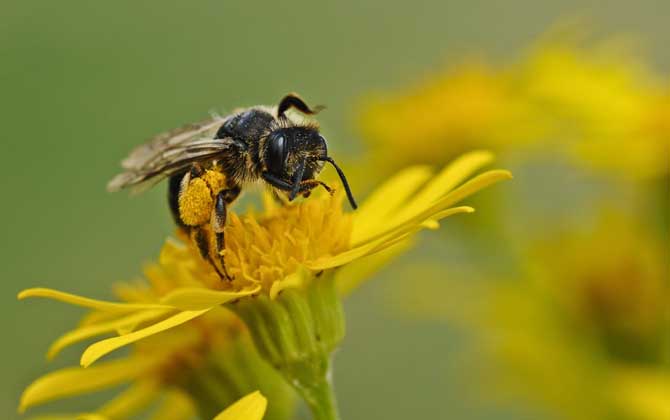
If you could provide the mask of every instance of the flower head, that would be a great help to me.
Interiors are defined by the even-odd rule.
[[[667,400],[670,390],[670,376],[667,371],[670,325],[668,306],[670,295],[670,268],[667,257],[667,243],[640,226],[636,220],[620,215],[604,214],[597,226],[584,229],[554,232],[545,239],[529,246],[520,278],[465,286],[442,281],[435,285],[451,293],[454,305],[444,303],[444,298],[431,303],[424,298],[422,307],[412,307],[412,311],[433,317],[439,316],[461,324],[476,334],[478,349],[484,349],[485,362],[481,373],[483,382],[489,383],[492,375],[497,378],[495,394],[501,395],[501,387],[526,399],[536,401],[569,419],[617,418],[650,419],[666,418],[670,412]]]
[[[568,152],[576,161],[585,163],[596,169],[625,174],[634,178],[648,178],[666,174],[670,169],[664,157],[670,152],[670,134],[662,128],[660,121],[668,121],[670,114],[662,105],[667,99],[668,82],[653,73],[642,60],[629,53],[624,43],[615,41],[605,42],[588,49],[565,41],[554,41],[540,44],[519,68],[519,76],[524,84],[525,94],[532,103],[543,107],[543,112],[550,117],[549,134],[561,139]]]
[[[169,240],[163,248],[158,263],[146,268],[147,284],[120,285],[115,291],[125,302],[99,301],[49,289],[29,289],[19,293],[19,298],[46,297],[93,309],[79,327],[58,339],[49,351],[50,357],[75,342],[115,333],[119,335],[95,342],[86,349],[81,358],[82,366],[87,367],[114,350],[131,344],[138,359],[143,354],[152,354],[151,362],[145,369],[131,361],[133,369],[120,369],[121,374],[101,381],[84,369],[75,370],[83,380],[60,390],[54,380],[44,377],[26,389],[21,408],[64,396],[85,392],[122,381],[146,378],[154,385],[184,388],[201,412],[210,417],[224,405],[255,389],[259,389],[271,399],[287,400],[281,388],[267,383],[273,375],[258,374],[260,368],[253,358],[254,352],[238,346],[249,346],[248,331],[260,356],[281,373],[305,400],[318,418],[335,418],[336,409],[328,378],[329,356],[344,335],[344,323],[339,295],[350,291],[374,268],[403,249],[418,230],[438,227],[438,220],[454,214],[473,212],[471,207],[452,207],[460,200],[498,181],[510,178],[510,173],[502,170],[489,171],[469,179],[472,173],[493,159],[488,152],[474,152],[460,158],[435,175],[429,167],[412,167],[398,173],[377,190],[353,214],[342,211],[342,194],[314,196],[297,205],[279,206],[269,200],[262,214],[230,215],[230,224],[225,228],[226,246],[224,253],[227,270],[235,279],[223,282],[193,246]],[[229,393],[223,392],[207,372],[213,367],[234,378],[250,374],[255,379]],[[88,369],[99,370],[117,362],[103,362]],[[237,349],[238,357],[220,353]]]
[[[371,156],[375,164],[387,172],[411,163],[435,163],[450,159],[474,147],[502,151],[512,146],[526,142],[542,132],[541,119],[536,118],[533,107],[511,82],[509,75],[480,60],[466,60],[461,64],[440,73],[426,77],[418,83],[395,94],[371,94],[362,101],[358,120],[363,136],[369,143],[374,152]]]
[[[151,267],[147,273],[153,287],[142,292],[135,289],[125,295],[131,300],[125,303],[100,301],[43,288],[29,289],[20,293],[19,298],[46,297],[94,309],[104,314],[111,314],[112,321],[94,330],[79,331],[63,341],[69,343],[103,333],[122,331],[122,335],[95,343],[84,352],[80,363],[87,366],[111,351],[192,320],[223,304],[259,293],[275,298],[284,288],[299,287],[315,278],[315,274],[349,264],[388,249],[409,239],[421,229],[437,227],[440,219],[454,214],[473,212],[471,207],[453,207],[457,202],[491,184],[510,177],[509,172],[501,170],[489,171],[464,182],[475,170],[491,161],[492,156],[485,152],[474,152],[455,161],[436,175],[429,167],[412,167],[400,172],[375,191],[356,213],[343,213],[340,195],[316,197],[294,206],[277,206],[270,204],[261,216],[251,213],[242,217],[232,214],[230,225],[226,227],[226,265],[235,279],[230,282],[221,281],[193,248],[171,241],[166,242],[159,262],[180,275],[169,282],[159,276],[154,276]],[[337,282],[343,291],[353,288],[359,280],[350,269],[347,279]],[[144,327],[132,330],[140,324]]]
[[[640,59],[629,54],[623,42],[604,42],[588,48],[563,37],[549,37],[533,47],[523,59],[509,66],[494,66],[470,61],[427,78],[418,85],[392,95],[371,95],[363,102],[359,125],[365,138],[372,146],[372,157],[385,174],[405,164],[432,162],[448,159],[468,149],[481,147],[500,152],[529,150],[548,147],[565,153],[577,162],[596,169],[624,174],[634,178],[650,178],[666,174],[670,168],[666,158],[670,150],[670,136],[666,126],[670,118],[667,105],[668,81],[656,76]]]
[[[576,334],[590,337],[595,340],[603,356],[615,363],[622,364],[659,364],[663,362],[666,343],[662,339],[663,335],[670,330],[670,321],[664,315],[670,294],[670,267],[664,255],[664,246],[655,235],[638,225],[631,219],[615,214],[604,214],[594,228],[565,232],[554,238],[537,243],[530,251],[528,267],[531,274],[554,299],[557,306]]]
[[[139,412],[148,411],[155,402],[160,402],[152,418],[189,419],[197,412],[203,418],[213,418],[221,409],[249,392],[259,389],[272,400],[268,413],[270,418],[286,418],[293,410],[294,395],[279,375],[261,359],[254,347],[245,325],[238,317],[223,308],[215,308],[196,318],[132,343],[130,355],[98,363],[90,367],[70,367],[46,374],[27,387],[21,398],[20,411],[58,399],[91,393],[123,384],[128,386],[122,393],[94,411],[64,416],[62,418],[86,418],[102,420],[125,418]],[[48,352],[50,359],[66,348],[80,341],[111,334],[127,335],[146,326],[170,319],[172,310],[158,309],[128,313],[111,311],[103,305],[98,306],[104,309],[94,309],[83,318],[78,327],[64,334],[53,343]],[[176,262],[173,246],[166,245],[160,263],[150,265],[144,270],[148,283],[136,284],[129,283],[116,285],[116,294],[129,304],[158,301],[160,296],[168,294],[176,288],[192,281],[189,272]],[[249,400],[258,400],[259,394]]]
[[[527,395],[535,396],[573,416],[601,417],[608,413],[617,413],[624,418],[662,418],[668,414],[667,403],[662,410],[661,395],[670,391],[670,377],[663,365],[667,363],[669,323],[667,310],[670,293],[670,267],[664,254],[666,245],[632,219],[610,214],[602,217],[597,226],[581,231],[565,232],[532,248],[529,255],[527,279],[497,292],[486,320],[501,339],[492,349],[499,361],[513,369],[524,364]],[[561,397],[559,391],[562,386],[581,391],[570,398]],[[528,358],[532,351],[548,355],[547,359]],[[542,385],[549,376],[553,382],[551,388]],[[513,329],[516,333],[513,339],[506,334]]]

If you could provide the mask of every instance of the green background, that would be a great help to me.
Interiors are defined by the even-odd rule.
[[[274,102],[288,91],[296,91],[312,102],[329,105],[320,119],[336,156],[352,155],[361,150],[352,122],[355,101],[368,91],[392,89],[468,54],[483,52],[500,61],[513,60],[526,45],[561,18],[582,18],[595,34],[633,34],[640,40],[657,69],[670,68],[668,17],[670,10],[668,1],[416,1],[261,2],[227,1],[4,1],[0,2],[0,102],[2,166],[0,215],[3,225],[0,320],[3,333],[0,388],[0,418],[13,418],[21,389],[50,368],[76,362],[78,352],[72,348],[50,366],[43,358],[49,343],[77,320],[81,310],[45,301],[17,302],[15,296],[23,287],[46,286],[97,297],[108,297],[111,283],[137,277],[142,263],[154,257],[172,228],[164,200],[164,185],[138,197],[106,193],[104,185],[117,172],[119,160],[134,146],[156,132],[207,116],[208,110],[228,111],[239,106]],[[528,407],[494,408],[472,396],[469,371],[457,354],[467,339],[437,323],[407,319],[385,307],[385,284],[379,280],[367,284],[347,301],[348,335],[337,357],[335,378],[343,419],[465,418],[470,419],[547,418]],[[76,399],[54,407],[75,409],[95,407],[93,400]]]

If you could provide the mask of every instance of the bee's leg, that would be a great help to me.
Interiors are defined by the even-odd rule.
[[[293,185],[275,176],[268,172],[263,172],[261,175],[262,178],[271,185],[281,190],[288,191],[292,191]]]
[[[231,204],[239,195],[241,190],[239,186],[235,186],[222,190],[217,194],[211,218],[211,226],[215,236],[216,249],[216,253],[226,278],[226,279],[230,280],[232,279],[226,270],[224,256],[222,252],[225,248],[225,239],[224,232],[227,216],[227,206]]]
[[[310,193],[312,189],[321,186],[331,195],[335,192],[334,189],[329,186],[323,182],[318,180],[313,179],[309,179],[300,182],[300,192],[304,195]]]
[[[191,178],[194,178],[202,176],[205,172],[204,168],[202,166],[199,162],[194,162],[191,167],[189,172]]]
[[[197,246],[202,258],[209,262],[210,264],[221,278],[231,279],[225,271],[225,266],[223,274],[220,270],[212,257],[210,250],[210,242],[207,233],[204,226],[199,226],[197,227],[190,227],[190,235],[191,239]]]
[[[215,201],[211,185],[205,177],[206,173],[199,164],[194,164],[190,170],[170,178],[168,193],[169,204],[178,226],[184,230],[198,249],[203,259],[209,263],[221,278],[230,278],[227,274],[221,272],[213,255],[213,233],[210,228],[210,223]]]

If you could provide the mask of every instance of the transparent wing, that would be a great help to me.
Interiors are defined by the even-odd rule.
[[[167,177],[187,169],[195,162],[200,162],[215,158],[222,152],[234,146],[233,140],[228,138],[218,139],[213,138],[216,130],[226,119],[219,117],[215,117],[205,121],[189,125],[158,135],[145,144],[137,148],[122,162],[122,167],[126,170],[112,179],[107,186],[108,191],[117,191],[131,186],[135,191],[142,190]]]
[[[214,116],[206,120],[185,125],[181,127],[159,134],[152,138],[146,143],[136,148],[130,153],[128,157],[121,162],[121,166],[125,169],[133,170],[139,169],[145,166],[147,162],[153,159],[167,149],[186,144],[197,138],[206,137],[214,137],[215,132],[218,127],[225,122],[226,118],[218,116]]]

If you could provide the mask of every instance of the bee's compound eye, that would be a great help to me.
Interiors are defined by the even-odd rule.
[[[327,156],[328,154],[327,140],[323,136],[319,134],[318,137],[318,144],[317,148],[320,149],[320,153],[321,151],[323,157]]]
[[[287,151],[287,140],[283,134],[278,134],[271,137],[268,152],[268,166],[271,173],[280,174],[284,171],[285,162]]]

